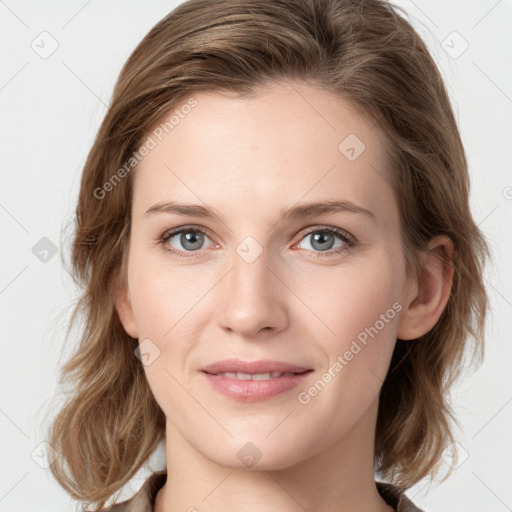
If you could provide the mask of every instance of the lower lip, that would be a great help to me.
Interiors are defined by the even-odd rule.
[[[213,389],[228,397],[241,402],[253,402],[268,399],[297,386],[312,372],[308,371],[303,373],[290,376],[284,376],[263,380],[243,380],[233,379],[225,376],[209,374],[205,372],[202,372]]]

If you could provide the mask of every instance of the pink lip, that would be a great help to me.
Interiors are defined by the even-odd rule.
[[[253,402],[268,399],[294,387],[301,383],[312,370],[306,368],[277,361],[264,361],[246,362],[236,359],[231,359],[218,362],[208,366],[201,371],[213,389],[234,400],[244,402]],[[265,380],[239,380],[216,374],[221,372],[259,373],[282,372],[293,372],[297,375],[282,376]]]

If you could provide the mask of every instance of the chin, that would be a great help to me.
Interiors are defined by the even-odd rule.
[[[300,458],[300,454],[297,449],[297,443],[293,443],[290,438],[286,439],[290,442],[284,444],[282,439],[277,437],[274,442],[270,442],[269,439],[265,439],[265,434],[261,434],[252,438],[252,442],[250,436],[244,436],[243,442],[231,443],[227,446],[222,447],[220,451],[209,457],[215,463],[234,470],[251,471],[277,471],[285,469],[299,462]]]

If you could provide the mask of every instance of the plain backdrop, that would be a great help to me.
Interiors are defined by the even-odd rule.
[[[0,297],[2,352],[0,416],[1,447],[0,512],[73,511],[76,505],[54,480],[42,456],[49,405],[57,390],[57,372],[73,348],[64,344],[65,327],[78,293],[61,260],[69,254],[70,231],[82,168],[96,132],[105,113],[115,81],[124,61],[149,29],[180,2],[157,0],[142,2],[83,0],[38,2],[18,0],[0,1],[0,102],[1,172],[0,213],[2,244],[0,268]],[[441,483],[425,481],[408,490],[408,495],[427,512],[503,512],[512,510],[512,385],[511,366],[512,270],[512,179],[511,164],[512,126],[512,0],[451,1],[401,0],[395,3],[405,8],[411,21],[426,41],[445,78],[466,147],[472,181],[471,202],[474,217],[488,239],[494,258],[485,275],[492,305],[487,328],[487,359],[477,372],[467,375],[453,390],[453,401],[461,429],[456,433],[462,456],[449,479]],[[163,467],[162,449],[122,492],[126,498],[138,489],[151,469]],[[455,465],[448,451],[442,464]]]

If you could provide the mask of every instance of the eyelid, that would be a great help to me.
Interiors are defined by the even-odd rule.
[[[196,231],[202,233],[210,238],[214,244],[212,237],[208,229],[201,226],[195,225],[184,225],[176,228],[172,228],[165,231],[156,241],[163,244],[171,238],[183,232],[192,231]]]
[[[323,230],[335,232],[339,234],[342,234],[348,239],[355,243],[357,242],[357,239],[347,231],[342,228],[334,226],[318,224],[315,224],[305,228],[298,233],[301,235],[301,239],[306,236],[312,232]],[[165,236],[173,236],[182,232],[188,229],[192,231],[192,230],[196,230],[200,232],[209,236],[209,238],[212,238],[209,229],[202,226],[189,224],[177,227],[166,230],[160,238],[162,238]]]
[[[356,238],[347,231],[342,228],[326,225],[316,224],[310,227],[304,229],[308,230],[306,232],[301,231],[301,236],[300,241],[306,236],[313,232],[319,231],[323,231],[332,232],[340,236],[345,237],[349,241],[354,244],[358,242]]]

